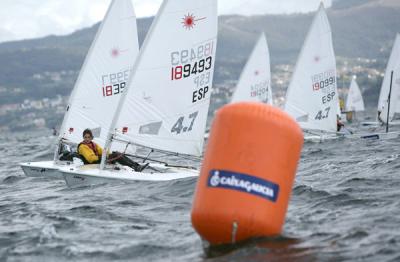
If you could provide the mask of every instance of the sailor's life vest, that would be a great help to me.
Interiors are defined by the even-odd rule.
[[[103,150],[100,146],[93,142],[91,142],[87,144],[85,143],[80,143],[78,146],[78,153],[82,156],[83,156],[85,164],[91,164],[100,163]]]

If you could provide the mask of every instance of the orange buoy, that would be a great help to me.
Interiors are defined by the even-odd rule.
[[[283,226],[294,179],[303,143],[303,134],[298,124],[289,115],[277,108],[260,103],[244,102],[226,105],[217,112],[210,134],[200,175],[196,187],[191,216],[193,226],[202,238],[213,245],[234,243],[254,237],[279,235]]]

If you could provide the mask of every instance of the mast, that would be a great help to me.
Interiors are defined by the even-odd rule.
[[[392,70],[391,72],[390,85],[388,99],[388,108],[387,112],[386,127],[386,133],[388,133],[389,129],[389,119],[390,107],[391,95],[392,85],[393,75],[394,71]]]

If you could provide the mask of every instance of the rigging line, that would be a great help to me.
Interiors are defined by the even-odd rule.
[[[130,145],[130,143],[129,141],[126,145],[125,150],[124,148],[123,154],[125,154],[129,145]]]
[[[147,155],[143,160],[143,163],[149,158],[150,154],[154,152],[154,151],[152,148],[149,153]]]
[[[175,156],[179,157],[178,156],[182,159],[191,160],[197,160],[199,161],[203,158],[199,157],[190,155],[175,153],[175,152],[162,151],[162,150],[158,152],[165,154],[163,155],[167,156]],[[158,151],[157,149],[153,149],[154,151]]]
[[[126,154],[126,156],[127,156],[140,159],[146,159],[150,161],[157,162],[155,163],[160,163],[166,165],[168,164],[166,162],[161,160],[155,159],[150,158],[138,155]]]
[[[146,157],[136,155],[126,154],[126,156],[128,156],[141,159],[146,159],[156,163],[160,163],[165,165],[167,167],[187,168],[190,169],[197,170],[197,168],[193,166],[185,165],[179,165],[169,164],[166,162],[160,160],[148,158]],[[154,170],[158,170],[153,167],[150,167]]]
[[[164,164],[168,166],[172,166],[166,162],[158,159],[152,158],[149,157],[149,155],[145,156],[129,154],[124,154],[127,156],[144,160],[143,162],[146,161],[151,161]],[[186,160],[190,160],[194,161],[198,159],[183,158]],[[165,154],[161,156],[158,156],[158,158],[169,155]]]
[[[175,152],[168,151],[154,148],[147,146],[142,145],[137,143],[131,142],[130,143],[133,145],[134,145],[146,148],[154,151],[155,152],[159,152],[169,156],[178,156],[182,158],[186,156],[186,157],[193,158],[193,159],[197,158],[201,160],[201,157],[187,154],[182,154]],[[117,138],[113,135],[111,140],[113,140],[125,143],[129,143],[129,142],[129,141],[118,138]]]
[[[198,169],[192,166],[189,166],[185,165],[187,166],[179,165],[172,165],[167,163],[166,166],[169,167],[183,168],[194,169],[192,170],[196,170]]]

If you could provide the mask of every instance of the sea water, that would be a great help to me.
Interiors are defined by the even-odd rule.
[[[190,218],[191,204],[196,183],[196,178],[165,182],[141,182],[99,185],[94,187],[68,188],[63,180],[56,180],[25,177],[18,162],[47,160],[52,158],[56,139],[47,132],[29,132],[23,133],[1,133],[0,141],[0,261],[205,261],[400,261],[400,139],[378,140],[343,139],[318,143],[305,143],[299,164],[282,238],[269,240],[258,240],[226,250],[204,250],[200,238],[191,226]]]

